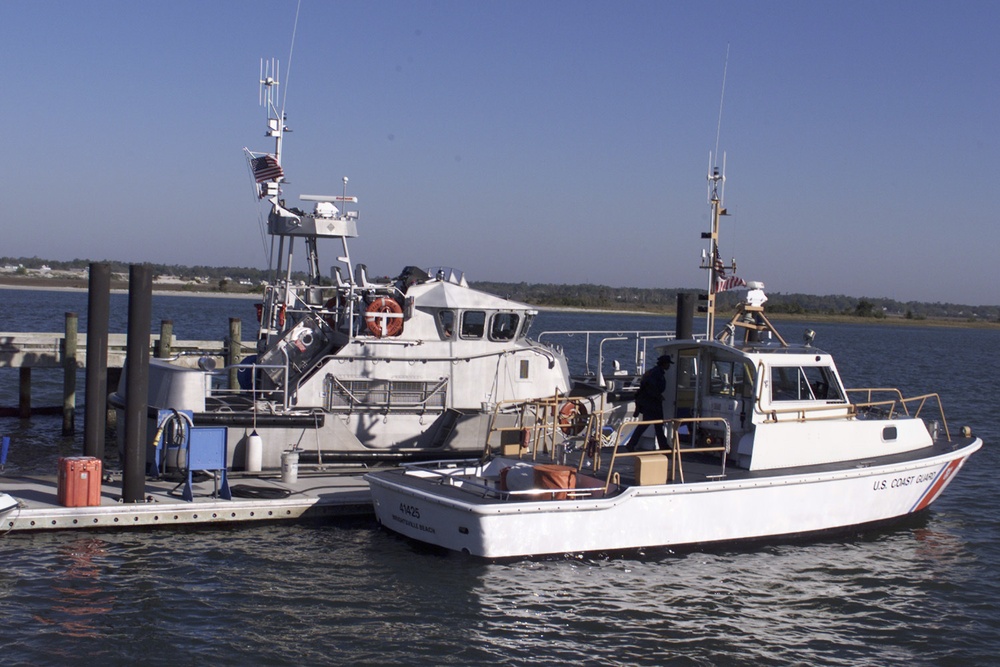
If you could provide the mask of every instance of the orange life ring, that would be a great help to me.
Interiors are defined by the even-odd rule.
[[[558,412],[558,422],[560,428],[564,434],[573,436],[578,435],[586,428],[589,416],[586,406],[580,403],[573,401],[568,401],[560,405]]]
[[[337,326],[337,319],[339,308],[339,294],[327,300],[322,308],[323,312],[323,320],[334,330]]]
[[[285,305],[281,304],[277,310],[277,319],[279,328],[283,328],[285,323]],[[263,319],[263,315],[265,304],[263,303],[257,303],[255,305],[257,317],[259,324],[264,325]],[[271,326],[270,324],[265,326]]]
[[[376,337],[391,336],[398,336],[403,330],[402,310],[398,302],[388,297],[378,297],[366,308],[366,324],[369,331]]]

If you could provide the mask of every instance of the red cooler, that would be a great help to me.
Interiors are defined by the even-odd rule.
[[[95,457],[80,456],[76,457],[61,457],[59,461],[58,482],[58,501],[61,506],[72,507],[99,506],[101,502],[102,468],[102,461]]]

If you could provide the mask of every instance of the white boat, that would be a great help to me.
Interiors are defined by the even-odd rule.
[[[246,152],[258,198],[267,205],[266,231],[271,238],[273,279],[264,287],[256,349],[238,365],[220,368],[214,360],[188,356],[149,361],[150,459],[161,465],[163,427],[181,413],[190,425],[227,427],[227,466],[252,471],[279,467],[284,450],[297,450],[304,465],[309,458],[320,464],[446,457],[479,452],[495,405],[569,393],[572,385],[565,357],[556,346],[545,345],[527,336],[537,311],[527,305],[470,288],[463,273],[451,269],[406,267],[393,278],[376,278],[350,256],[349,241],[358,235],[359,213],[340,209],[355,203],[344,177],[342,195],[300,195],[305,211],[284,201],[284,112],[276,107],[278,81],[275,67],[269,63],[261,69],[261,98],[267,110],[267,134],[275,141],[273,153]],[[335,247],[336,264],[326,274],[321,270],[319,248],[325,241]],[[304,280],[293,274],[293,256],[301,247],[308,273]],[[111,404],[122,410],[126,387],[123,381]]]
[[[765,317],[763,285],[752,283],[735,316],[713,336],[716,291],[740,281],[727,276],[718,255],[721,174],[709,172],[712,227],[702,264],[709,272],[707,339],[672,340],[656,348],[672,360],[663,397],[665,419],[652,425],[667,429],[670,450],[625,452],[596,449],[608,427],[592,419],[592,431],[576,438],[591,447],[562,463],[561,432],[537,406],[525,405],[520,426],[526,434],[547,432],[549,439],[525,438],[526,448],[488,442],[483,458],[463,463],[416,464],[367,474],[379,523],[409,538],[482,557],[495,558],[692,545],[808,535],[883,524],[928,508],[982,443],[967,426],[952,434],[936,393],[906,398],[896,389],[846,389],[830,354],[813,347],[808,337],[801,345],[788,344]],[[617,428],[619,443],[638,422],[627,420]]]

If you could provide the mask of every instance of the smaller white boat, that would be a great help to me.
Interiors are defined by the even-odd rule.
[[[906,398],[897,389],[846,389],[831,355],[812,346],[811,336],[798,345],[788,345],[765,316],[763,286],[726,276],[717,248],[719,214],[723,211],[717,187],[711,190],[712,229],[702,267],[709,270],[707,338],[669,341],[655,349],[673,362],[665,372],[662,420],[645,422],[666,430],[666,451],[622,452],[602,444],[620,442],[638,422],[625,420],[610,438],[600,412],[591,415],[582,434],[559,423],[555,401],[524,403],[518,427],[494,427],[490,434],[500,433],[499,448],[488,444],[481,460],[409,466],[367,474],[377,519],[384,526],[409,538],[478,556],[497,558],[744,541],[815,534],[880,525],[923,510],[935,501],[982,442],[966,427],[952,435],[936,393]],[[735,316],[713,337],[715,294],[736,284],[750,288]],[[567,465],[565,444],[578,449]],[[717,186],[722,179],[716,171],[708,177]]]

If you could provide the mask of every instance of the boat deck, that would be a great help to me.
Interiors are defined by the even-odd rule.
[[[58,482],[55,476],[0,477],[0,490],[20,501],[20,506],[0,519],[0,533],[11,532],[74,529],[114,529],[174,525],[241,523],[316,519],[320,518],[370,516],[373,512],[368,484],[361,478],[362,469],[331,472],[300,472],[295,482],[282,482],[279,474],[255,476],[228,476],[233,499],[216,498],[216,478],[200,478],[192,484],[192,501],[182,499],[183,484],[168,480],[147,480],[145,484],[145,502],[124,504],[120,500],[122,495],[121,480],[106,476],[101,487],[100,506],[64,507],[58,503]]]
[[[931,446],[909,452],[854,461],[777,469],[752,471],[727,465],[723,476],[720,456],[701,453],[685,454],[683,458],[683,482],[688,485],[716,481],[764,480],[771,478],[816,474],[838,471],[862,470],[876,466],[915,462],[952,452],[972,443],[976,439],[970,437],[938,442]],[[421,478],[411,477],[409,483],[425,490],[435,489],[434,493],[455,499],[478,504],[506,503],[521,500],[535,502],[544,498],[535,493],[529,496],[509,495],[483,489],[442,484],[445,477],[431,477]],[[636,464],[640,460],[656,454],[665,455],[664,451],[648,450],[635,454],[619,454],[614,457],[614,471],[618,490],[639,484]],[[595,478],[603,484],[608,478],[608,469],[612,462],[612,451],[606,448],[601,454],[601,463],[597,471],[588,465],[578,469],[579,453],[570,453],[564,464],[578,470],[577,474]],[[551,460],[541,457],[533,461],[527,456],[523,461],[539,464],[551,464]],[[586,487],[577,486],[578,499],[587,497]],[[392,469],[387,474],[403,477],[406,469]],[[676,474],[668,484],[681,483],[680,475]],[[573,489],[545,489],[546,492],[573,491]],[[616,494],[614,484],[609,496]]]

